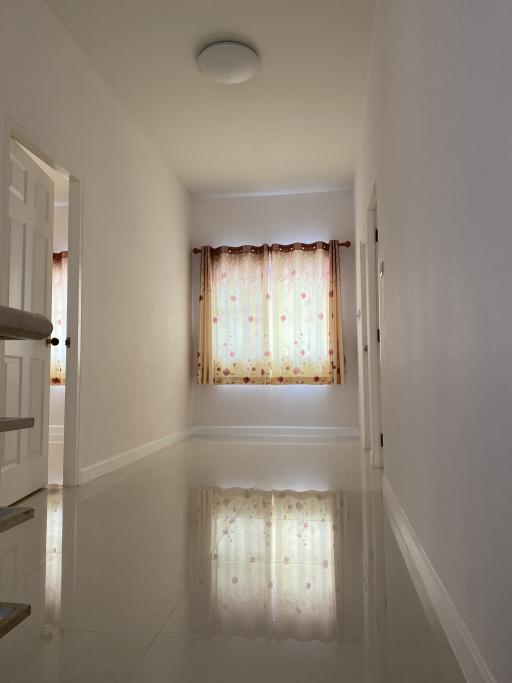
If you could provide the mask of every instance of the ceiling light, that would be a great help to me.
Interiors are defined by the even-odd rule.
[[[259,63],[259,57],[253,49],[242,43],[231,41],[214,42],[205,47],[197,57],[197,63],[200,71],[214,82],[225,84],[235,84],[247,81],[256,74]]]

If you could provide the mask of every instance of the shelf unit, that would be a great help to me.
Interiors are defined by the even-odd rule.
[[[0,340],[35,340],[47,338],[51,334],[53,327],[51,321],[46,317],[5,306],[0,306]],[[31,607],[27,604],[0,602],[0,639],[30,615]],[[34,509],[29,507],[0,507],[0,533],[10,529],[34,518]],[[0,433],[30,428],[34,427],[34,417],[0,417]],[[1,477],[1,461],[0,463],[0,479]]]

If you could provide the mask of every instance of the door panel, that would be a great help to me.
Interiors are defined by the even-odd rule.
[[[18,357],[5,357],[4,360],[6,367],[6,415],[17,417],[21,415],[21,386],[22,358]],[[4,465],[17,464],[20,460],[20,431],[13,431],[5,434],[5,442]]]
[[[48,263],[46,258],[48,251],[48,240],[38,232],[34,232],[33,237],[33,255],[32,298],[32,312],[44,315],[46,314],[47,304]]]
[[[7,269],[9,290],[6,298],[10,306],[51,317],[51,276],[53,233],[53,182],[14,140],[10,143],[9,225],[3,227],[3,242],[6,246],[2,267]],[[0,505],[9,504],[46,485],[47,481],[49,389],[50,351],[44,340],[34,341],[5,341],[5,369],[6,415],[20,415],[35,418],[35,428],[5,435],[3,459],[0,481]]]
[[[21,309],[23,306],[23,288],[25,241],[25,225],[12,217],[10,223],[11,227],[10,240],[10,262],[9,285],[9,306]]]
[[[26,203],[26,199],[28,184],[28,174],[27,169],[22,160],[17,158],[15,155],[10,155],[10,186],[9,190],[13,197],[18,198],[22,203]]]
[[[46,364],[44,359],[30,358],[30,402],[29,413],[35,420],[34,428],[30,430],[30,455],[41,455],[42,445],[42,423],[44,411],[45,388],[49,387],[49,378],[45,375]]]

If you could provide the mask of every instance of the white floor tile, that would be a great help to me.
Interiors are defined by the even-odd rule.
[[[454,657],[452,656],[411,654],[407,655],[394,654],[388,653],[386,657],[391,679],[394,683],[435,683],[465,683],[465,678],[462,674]]]
[[[146,637],[63,630],[47,628],[48,629],[16,629],[0,640],[1,680],[10,683],[121,683],[125,682],[150,642]]]
[[[381,473],[369,467],[368,456],[352,441],[333,442],[194,438],[79,488],[39,492],[23,503],[35,507],[35,519],[0,536],[0,596],[3,600],[31,603],[33,615],[0,642],[0,679],[12,683],[120,681],[224,683],[271,683],[332,682],[460,683],[464,680],[441,628],[405,564],[386,518],[382,502]],[[283,526],[286,514],[271,518],[279,525],[280,556],[268,556],[258,532],[266,523],[265,513],[253,513],[256,491],[335,491],[342,502],[341,522],[332,525],[332,543],[341,551],[330,580],[335,592],[321,594],[335,623],[324,643],[314,639],[321,633],[313,620],[309,636],[298,640],[293,619],[305,619],[314,604],[304,591],[324,585],[323,559],[291,545],[301,532],[299,511]],[[232,610],[244,605],[246,624],[261,610],[247,566],[258,576],[272,575],[263,637],[241,638],[243,628],[212,628],[209,620],[215,600]],[[226,574],[229,588],[232,576],[238,588],[224,592],[212,580],[212,561],[231,563],[233,572]],[[242,489],[238,502],[216,516],[204,501],[223,500],[233,486]],[[310,539],[321,539],[332,524],[318,515],[309,528]],[[296,581],[299,588],[286,594],[289,622],[279,616],[274,605],[284,604],[280,586],[293,586]]]
[[[352,652],[334,648],[320,643],[301,643],[290,641],[268,643],[261,639],[252,640],[235,638],[225,640],[203,641],[169,638],[157,638],[146,654],[130,679],[130,683],[168,683],[175,681],[181,683],[227,683],[242,681],[246,683],[282,683],[286,681],[292,683],[342,683],[383,683],[392,681],[388,676],[384,655],[376,653]]]

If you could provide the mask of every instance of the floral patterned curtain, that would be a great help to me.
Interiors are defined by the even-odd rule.
[[[341,285],[341,272],[340,251],[336,243],[331,242],[329,248],[329,278],[330,278],[328,295],[329,299],[329,354],[330,358],[329,371],[330,383],[343,384],[345,377],[345,364],[342,329],[342,308]]]
[[[271,288],[269,251],[266,245],[261,253],[255,253],[248,247],[240,254],[224,251],[213,259],[212,279],[212,337],[213,371],[214,383],[222,384],[239,383],[270,383],[272,376],[272,363],[270,327],[270,294]]]
[[[214,250],[207,247],[202,248],[200,307],[200,336],[198,370],[198,383],[233,384],[341,384],[344,380],[344,364],[341,321],[341,291],[339,249],[335,240],[326,245],[323,241],[310,246],[296,245],[286,249],[279,245],[231,249],[224,247]]]
[[[213,550],[204,566],[202,581],[202,628],[207,633],[227,636],[264,637],[280,640],[291,638],[302,641],[312,640],[331,641],[340,638],[341,601],[342,494],[333,492],[307,492],[230,489],[204,489],[201,494],[201,552],[205,557]]]
[[[212,333],[212,269],[211,248],[207,246],[202,248],[201,253],[200,291],[199,296],[199,344],[197,364],[197,380],[199,384],[208,384],[213,383]]]
[[[53,254],[52,288],[52,317],[53,329],[52,336],[59,338],[59,345],[51,347],[50,376],[50,383],[56,385],[64,385],[66,374],[66,349],[65,345],[67,322],[67,284],[68,262],[68,251],[58,252]]]

